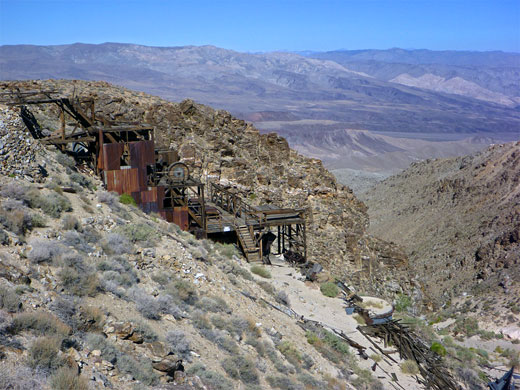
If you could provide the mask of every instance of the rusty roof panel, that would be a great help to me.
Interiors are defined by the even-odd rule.
[[[120,169],[120,163],[124,145],[121,143],[110,143],[108,144],[103,144],[102,160],[102,164],[101,169],[106,170],[116,170]]]
[[[130,154],[131,167],[135,168],[146,168],[147,165],[151,165],[155,164],[155,158],[154,141],[139,141],[135,142],[129,142]]]
[[[113,170],[105,171],[105,179],[107,191],[114,191],[120,194],[126,193],[130,194],[133,192],[139,192],[140,190],[138,171],[135,167],[131,169],[117,170]]]

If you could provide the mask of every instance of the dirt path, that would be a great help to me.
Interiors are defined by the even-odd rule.
[[[302,277],[297,270],[280,261],[273,259],[273,265],[269,266],[272,276],[272,283],[278,290],[285,291],[289,298],[292,310],[306,318],[320,322],[326,327],[339,329],[356,342],[366,347],[366,351],[369,356],[376,354],[375,350],[370,349],[371,345],[367,339],[356,329],[359,323],[351,316],[346,314],[344,301],[339,298],[330,298],[323,295],[319,289],[318,284],[301,281]],[[380,379],[386,389],[396,389],[400,387],[391,382],[391,377],[383,371],[390,374],[395,373],[402,388],[409,390],[416,389],[424,389],[411,377],[401,373],[400,367],[396,363],[389,364],[381,360],[373,374]],[[371,358],[364,360],[359,357],[359,366],[365,369],[371,369],[374,362]],[[398,353],[391,356],[399,362]]]

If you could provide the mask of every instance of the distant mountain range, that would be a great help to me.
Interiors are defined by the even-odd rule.
[[[97,45],[79,43],[70,45],[48,46],[17,45],[0,47],[0,78],[5,80],[58,78],[92,80],[103,80],[177,101],[188,98],[219,108],[226,109],[266,130],[275,129],[280,134],[288,137],[292,145],[303,145],[300,150],[310,150],[324,140],[341,142],[347,138],[337,136],[339,130],[365,130],[403,137],[443,140],[453,140],[480,135],[497,139],[515,139],[520,132],[520,54],[496,52],[446,52],[393,50],[340,51],[320,53],[281,53],[247,54],[210,46],[152,47],[130,44],[108,43]],[[345,145],[338,144],[338,154]],[[372,142],[372,137],[365,137],[366,142]],[[404,147],[403,156],[409,155]]]

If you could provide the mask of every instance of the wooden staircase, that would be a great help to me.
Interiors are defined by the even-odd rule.
[[[241,226],[235,226],[235,228],[239,242],[246,256],[246,259],[251,263],[262,263],[263,261],[260,255],[260,248],[256,246],[255,242],[254,237],[248,226],[243,225]]]

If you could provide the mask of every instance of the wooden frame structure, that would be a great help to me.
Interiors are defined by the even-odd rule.
[[[156,212],[169,222],[175,223],[185,230],[202,232],[203,237],[218,233],[234,233],[248,260],[252,262],[269,262],[268,255],[272,247],[277,248],[277,255],[288,251],[297,253],[305,259],[307,255],[304,210],[278,207],[268,204],[257,206],[249,205],[236,190],[213,183],[209,183],[209,198],[205,199],[205,186],[201,181],[190,176],[188,166],[178,162],[178,155],[175,151],[155,149],[154,127],[135,123],[113,122],[96,113],[94,99],[56,97],[56,91],[16,91],[7,95],[8,99],[5,104],[21,106],[21,116],[32,135],[43,143],[55,146],[78,159],[89,163],[103,179],[107,190],[131,195],[142,210],[147,213]],[[44,136],[36,119],[27,107],[39,104],[55,104],[59,109],[60,128],[48,136]],[[73,119],[73,128],[67,125],[67,118]]]

